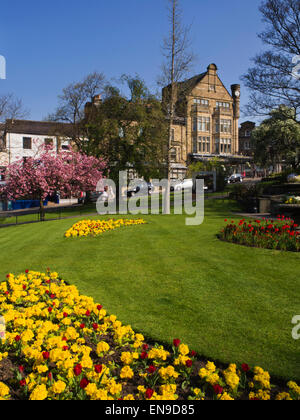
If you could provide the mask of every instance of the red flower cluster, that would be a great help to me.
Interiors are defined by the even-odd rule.
[[[298,225],[291,219],[278,214],[276,221],[267,219],[266,218],[247,221],[246,219],[239,220],[239,222],[232,221],[231,223],[226,225],[219,234],[219,238],[226,241],[254,247],[299,252],[300,250],[300,233],[298,230]],[[226,218],[224,222],[228,222]]]

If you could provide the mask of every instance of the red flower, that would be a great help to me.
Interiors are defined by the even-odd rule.
[[[156,371],[156,367],[152,365],[150,366],[149,366],[148,370],[147,368],[148,373],[152,374]]]
[[[223,388],[219,385],[215,385],[213,388],[216,395],[219,395],[223,393]]]
[[[49,306],[48,311],[50,314],[53,310],[53,308],[51,307],[50,308]]]
[[[174,338],[173,343],[175,347],[179,347],[181,340],[179,339],[175,339]]]
[[[191,357],[195,357],[197,353],[195,351],[191,351],[190,354]]]
[[[68,346],[64,346],[63,349],[65,351],[69,350],[69,347]]]
[[[24,367],[23,366],[19,366],[18,369],[20,373],[23,373],[24,371]]]
[[[24,379],[19,382],[19,383],[21,387],[25,387],[26,385],[26,380]]]
[[[50,353],[46,351],[47,352],[43,352],[42,355],[44,360],[48,360],[50,356]]]
[[[147,399],[151,399],[154,393],[154,390],[153,390],[149,388],[146,390],[146,397]]]
[[[85,328],[85,324],[83,322],[81,325],[80,323],[80,328],[83,329]]]
[[[102,305],[98,305],[97,308],[99,312],[103,307]]]
[[[148,356],[147,351],[146,353],[145,351],[141,353],[141,359],[144,360],[148,358]]]
[[[29,272],[28,268],[26,271],[25,269],[25,273],[28,274]]]
[[[82,366],[79,364],[77,364],[74,368],[74,372],[75,376],[80,376],[80,375],[82,372]]]
[[[246,373],[250,371],[250,368],[248,364],[242,364],[242,367],[241,367],[244,373],[245,372]]]
[[[88,382],[87,378],[83,378],[80,383],[80,387],[81,389],[85,389],[89,384],[89,380]]]
[[[192,360],[188,360],[186,361],[186,365],[188,368],[192,367],[193,363]]]
[[[15,338],[15,342],[19,342],[21,339],[21,338],[18,334]]]
[[[98,325],[97,323],[94,323],[92,326],[95,331],[97,330],[99,326]]]
[[[149,349],[149,345],[148,344],[144,344],[142,348],[143,348],[144,351],[147,351]]]
[[[102,365],[96,365],[95,368],[95,372],[99,374],[101,373],[103,368]]]
[[[91,313],[89,310],[87,310],[85,315],[88,317],[92,314]]]

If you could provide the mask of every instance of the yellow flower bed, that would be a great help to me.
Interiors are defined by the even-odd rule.
[[[136,225],[147,224],[143,219],[111,219],[106,221],[104,220],[84,220],[77,223],[73,225],[70,229],[66,231],[65,236],[66,238],[75,237],[98,236],[105,232],[113,230],[122,227],[126,227]]]
[[[226,369],[220,369],[212,362],[203,362],[196,357],[196,353],[178,339],[174,339],[172,348],[167,349],[160,345],[148,345],[141,334],[135,332],[130,326],[122,324],[115,315],[109,315],[103,307],[91,298],[80,294],[75,286],[68,285],[54,272],[42,273],[30,271],[17,276],[10,274],[0,285],[0,316],[4,317],[6,330],[5,337],[0,340],[0,375],[7,374],[0,378],[0,399],[49,400],[114,400],[118,399],[131,400],[199,400],[208,399],[229,400],[238,399],[283,400],[300,400],[300,387],[294,382],[289,382],[284,389],[271,385],[270,374],[259,367],[250,368],[246,363],[240,367],[232,364]]]

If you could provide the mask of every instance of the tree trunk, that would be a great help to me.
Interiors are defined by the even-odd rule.
[[[44,203],[43,199],[40,199],[40,221],[45,221],[45,212]]]
[[[171,160],[172,136],[172,129],[174,120],[175,96],[175,50],[176,36],[175,38],[176,26],[175,18],[176,12],[176,3],[177,2],[173,1],[172,14],[172,45],[171,68],[171,87],[169,109],[169,127],[168,140],[167,163],[167,174],[168,180],[166,198],[166,204],[165,213],[170,215],[170,198],[171,176]]]

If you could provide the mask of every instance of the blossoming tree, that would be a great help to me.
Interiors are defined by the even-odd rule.
[[[47,148],[36,158],[29,158],[25,161],[21,160],[12,164],[7,167],[6,176],[7,182],[1,189],[1,196],[9,200],[24,199],[38,199],[40,203],[41,219],[44,220],[44,202],[46,198],[59,192],[68,196],[78,196],[81,191],[95,191],[97,184],[103,177],[103,172],[106,168],[106,162],[102,159],[97,158],[73,151],[54,153],[51,149]]]

